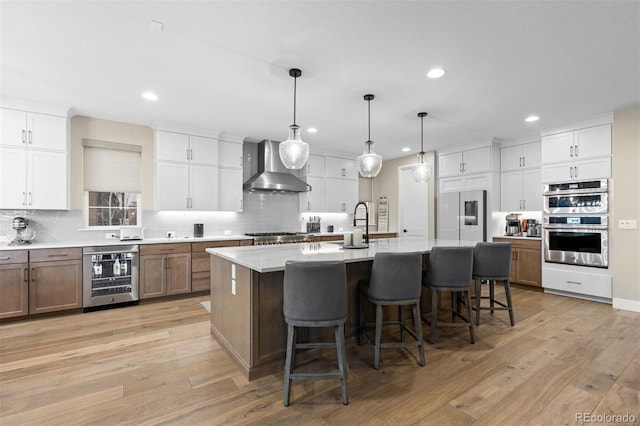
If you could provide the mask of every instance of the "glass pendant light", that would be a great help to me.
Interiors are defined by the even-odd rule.
[[[309,145],[300,139],[300,128],[296,123],[296,79],[301,76],[301,70],[299,69],[293,68],[289,70],[289,75],[294,78],[294,94],[293,123],[289,128],[289,134],[287,140],[279,144],[279,155],[285,167],[289,169],[300,169],[304,167],[308,160],[309,156]]]
[[[418,154],[418,161],[411,171],[412,176],[415,181],[419,183],[424,183],[428,181],[431,177],[432,173],[432,169],[431,165],[427,164],[424,157],[425,153],[423,147],[423,135],[424,125],[423,121],[427,114],[426,112],[421,112],[417,114],[421,121],[421,150]]]
[[[357,167],[361,176],[367,178],[372,178],[378,175],[381,169],[382,163],[382,157],[374,152],[373,142],[370,137],[370,103],[374,98],[374,94],[368,94],[363,97],[368,103],[368,116],[369,130],[368,139],[365,143],[365,149],[362,155],[357,157]]]

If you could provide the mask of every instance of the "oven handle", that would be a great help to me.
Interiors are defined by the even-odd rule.
[[[594,194],[594,195],[608,192],[608,187],[598,188],[574,189],[568,190],[543,191],[543,196],[567,195],[575,195]]]
[[[545,224],[544,227],[546,229],[559,230],[557,229],[568,231],[566,232],[579,231],[600,231],[609,229],[607,225],[577,225],[555,224]]]

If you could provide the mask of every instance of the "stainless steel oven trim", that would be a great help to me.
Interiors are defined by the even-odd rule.
[[[548,194],[544,196],[544,213],[547,214],[557,215],[562,214],[606,214],[608,211],[608,193],[598,192],[599,193],[588,192],[577,194],[575,195],[582,195],[597,194],[602,196],[602,204],[598,206],[563,207],[552,208],[548,207],[548,198],[557,195],[571,195],[567,193],[562,194],[556,193]]]
[[[578,184],[584,182],[600,182],[600,187],[598,188],[573,189],[567,190],[559,190],[551,191],[550,186],[555,184],[550,184],[548,183],[543,185],[543,195],[556,195],[579,194],[583,194],[608,192],[608,179],[596,179],[592,180],[577,182],[566,182],[554,183],[557,184]]]
[[[608,230],[606,228],[596,228],[592,226],[578,228],[552,227],[545,226],[544,235],[544,256],[545,262],[586,266],[604,268],[608,268]],[[591,232],[601,234],[601,253],[587,253],[568,251],[550,250],[550,237],[549,233],[558,231],[570,233],[578,233]]]
[[[135,301],[139,300],[139,253],[138,245],[123,245],[119,246],[87,247],[83,249],[83,308]],[[91,293],[92,281],[92,263],[91,256],[97,254],[120,254],[122,253],[134,253],[131,262],[131,281],[132,289],[131,293],[99,296],[92,297]]]

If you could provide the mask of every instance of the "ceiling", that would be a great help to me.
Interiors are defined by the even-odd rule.
[[[541,130],[640,104],[640,1],[155,1],[4,1],[0,2],[1,36],[1,96],[72,107],[74,114],[147,125],[158,121],[218,130],[256,141],[265,138],[284,141],[293,118],[293,81],[287,69],[299,67],[303,74],[297,81],[297,122],[302,128],[317,127],[317,134],[302,133],[314,152],[334,151],[361,152],[367,139],[367,105],[362,96],[370,92],[376,96],[371,103],[371,138],[385,159],[407,156],[400,149],[408,145],[415,154],[420,148],[420,110],[429,112],[424,125],[425,150],[492,138],[507,140],[534,137]],[[437,65],[448,70],[441,79],[426,79],[426,72]],[[157,103],[141,99],[141,93],[150,89],[159,95]],[[523,122],[530,113],[541,117],[537,123]],[[162,32],[151,30],[152,20],[163,23]]]

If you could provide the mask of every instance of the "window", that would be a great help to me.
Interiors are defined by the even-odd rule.
[[[97,226],[138,226],[138,215],[139,193],[113,192],[108,192],[88,191],[88,221],[87,225],[92,227]]]
[[[85,228],[112,228],[124,226],[141,226],[140,179],[140,166],[142,146],[124,144],[83,139],[84,201],[84,216]]]

